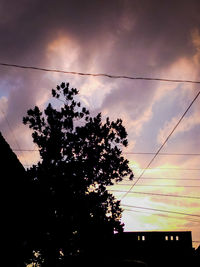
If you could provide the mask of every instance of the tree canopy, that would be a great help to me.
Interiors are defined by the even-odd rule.
[[[37,165],[33,165],[28,171],[29,178],[36,193],[34,201],[35,205],[32,233],[29,243],[30,249],[36,252],[35,260],[40,262],[41,266],[60,266],[77,258],[91,256],[98,257],[105,247],[107,240],[112,237],[113,233],[123,231],[123,225],[121,221],[121,213],[120,202],[107,190],[107,186],[120,181],[125,177],[133,178],[133,174],[128,165],[128,161],[122,156],[122,147],[128,145],[127,134],[120,118],[113,122],[107,117],[103,123],[101,112],[92,118],[88,109],[77,100],[78,90],[70,87],[68,83],[63,83],[52,90],[52,96],[60,101],[59,107],[54,107],[49,103],[42,113],[37,106],[27,111],[27,116],[23,118],[23,123],[28,125],[33,131],[32,135],[33,141],[38,147],[41,158]]]

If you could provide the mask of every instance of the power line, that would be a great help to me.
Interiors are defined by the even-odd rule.
[[[198,186],[192,185],[194,186],[188,185],[165,185],[167,184],[160,185],[144,184],[145,185],[139,184],[138,184],[134,186],[147,187],[180,187],[195,188],[199,188],[200,186]],[[130,186],[130,184],[124,183],[120,184],[117,185],[119,186]]]
[[[165,145],[174,132],[178,126],[189,110],[195,101],[198,97],[200,93],[200,91],[199,91],[188,107],[183,114],[176,124],[173,128],[172,130],[163,143],[153,157],[147,165],[145,169],[143,170],[141,174],[135,182],[130,188],[127,192],[129,192],[137,183],[143,175],[147,169],[148,169],[155,159],[159,153]],[[123,199],[127,194],[126,192],[124,195],[121,199]]]
[[[198,168],[189,168],[191,169],[185,168],[149,168],[147,169],[156,170],[171,170],[180,171],[184,170],[189,171],[199,171],[200,169]],[[32,166],[32,164],[25,164],[27,165],[23,165],[26,166]],[[141,168],[136,168],[134,169],[138,169],[145,170]]]
[[[172,155],[179,156],[200,156],[200,153],[159,153],[159,155],[167,155],[167,156],[171,155],[174,156]],[[128,154],[145,155],[155,155],[155,153],[151,152],[123,152],[123,154],[127,154],[128,156]],[[40,151],[37,149],[19,149],[21,150],[14,148],[11,150],[16,151]]]
[[[127,193],[130,194],[137,194],[148,195],[159,196],[170,197],[183,198],[194,199],[198,199],[199,201],[200,197],[189,196],[181,195],[165,194],[158,193],[144,192],[135,191],[131,191]],[[119,190],[110,189],[107,191],[113,192],[124,193],[127,191],[123,190]]]
[[[147,169],[150,170],[171,170],[180,171],[178,170],[182,171],[180,170],[186,170],[193,171],[200,170],[199,168],[175,168],[171,167],[173,168],[167,167],[169,168],[165,167],[167,168],[145,168],[133,167],[134,169],[147,170]]]
[[[200,178],[167,178],[169,177],[165,178],[163,177],[161,178],[157,177],[153,178],[155,177],[142,177],[141,180],[171,180],[186,181],[184,180],[189,181],[187,180],[194,181],[200,181]],[[126,179],[126,181],[131,181],[128,179]],[[120,181],[119,184],[120,186]]]
[[[159,153],[159,155],[168,156],[200,156],[200,153]],[[155,153],[151,152],[123,152],[123,154],[130,155],[128,154],[133,155],[155,155]]]
[[[147,170],[145,169],[156,170],[173,170],[177,171],[181,170],[179,171],[183,170],[187,170],[191,171],[196,170],[200,170],[199,168],[172,168],[168,167],[170,168],[134,168],[137,169],[145,170],[143,169]]]
[[[185,222],[185,220],[197,223],[200,223],[200,221],[198,220],[193,220],[189,218],[186,218],[171,216],[163,214],[155,214],[142,211],[141,211],[136,210],[125,208],[122,210],[128,211],[147,214],[153,216],[168,217],[166,218],[175,219],[184,220]],[[199,241],[195,241],[193,242],[197,242]]]
[[[83,76],[103,77],[118,79],[124,79],[137,80],[156,81],[166,82],[181,83],[185,83],[200,84],[200,81],[190,80],[174,79],[160,78],[142,77],[137,77],[122,75],[115,75],[104,73],[87,73],[72,71],[68,71],[56,69],[42,68],[43,67],[28,66],[16,64],[12,64],[0,62],[0,65],[6,67],[11,67],[23,69],[28,69],[40,71],[51,72],[69,74]]]
[[[200,215],[198,214],[191,214],[180,212],[178,212],[166,210],[152,208],[142,207],[130,205],[124,204],[122,206],[133,208],[140,209],[149,210],[162,212],[169,213],[177,214],[182,215],[197,217],[200,217]]]
[[[169,168],[149,168],[147,169],[156,170],[187,170],[189,171],[200,170],[199,168],[175,168],[171,167],[173,168],[167,167]],[[39,149],[26,149],[12,148],[13,151],[17,152],[21,151],[26,152],[39,152]],[[170,180],[168,179],[175,180],[199,180],[197,179],[192,179],[188,178],[190,179],[182,178],[184,179],[168,178],[148,178],[145,177],[140,179],[165,179]],[[178,154],[181,155],[192,155],[190,156],[196,155],[200,155],[200,154]],[[143,170],[146,168],[134,167],[132,168],[137,169]],[[150,154],[156,154],[154,153],[147,153]],[[168,154],[171,155],[176,155],[174,154]],[[145,153],[141,153],[139,154],[144,154]],[[140,153],[136,153],[138,154]],[[145,154],[147,154],[146,152]],[[159,155],[161,155],[160,153]],[[31,165],[30,163],[29,165]]]

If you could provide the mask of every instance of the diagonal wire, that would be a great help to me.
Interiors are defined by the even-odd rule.
[[[137,183],[141,178],[145,172],[150,166],[153,162],[159,153],[165,145],[174,132],[185,116],[189,110],[200,94],[200,91],[199,91],[188,107],[183,114],[174,127],[163,143],[153,157],[144,169],[138,178],[135,182],[129,189],[122,197],[121,200],[126,197],[126,196],[132,189]]]

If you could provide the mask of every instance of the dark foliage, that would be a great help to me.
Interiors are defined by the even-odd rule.
[[[64,101],[60,108],[54,108],[50,103],[42,113],[38,107],[28,110],[27,116],[23,118],[24,124],[28,124],[33,131],[32,135],[34,143],[38,146],[41,158],[40,162],[32,167],[28,172],[30,182],[35,193],[32,232],[30,243],[30,250],[37,252],[32,258],[43,266],[57,266],[82,259],[100,259],[104,256],[108,256],[108,246],[114,232],[123,231],[123,226],[120,221],[121,213],[120,203],[107,190],[107,185],[113,185],[113,181],[121,181],[125,176],[134,177],[128,165],[128,161],[121,155],[121,146],[127,146],[127,134],[120,118],[115,122],[111,122],[108,117],[103,124],[100,112],[96,117],[91,117],[89,111],[76,100],[77,90],[69,88],[69,84],[63,83],[51,92],[54,97]]]

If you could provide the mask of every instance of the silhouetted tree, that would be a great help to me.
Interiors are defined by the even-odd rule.
[[[40,162],[28,171],[30,179],[36,192],[35,199],[36,213],[34,214],[33,223],[32,247],[37,253],[36,262],[39,258],[42,266],[59,266],[69,261],[83,257],[97,257],[102,253],[106,253],[103,248],[115,231],[119,232],[123,230],[123,226],[120,221],[122,209],[120,207],[120,202],[115,199],[114,196],[107,191],[107,186],[112,185],[114,181],[119,183],[126,175],[133,179],[133,174],[128,165],[128,161],[122,156],[121,146],[127,146],[127,134],[120,118],[116,122],[110,121],[108,117],[103,124],[100,112],[96,117],[91,117],[89,111],[76,100],[77,89],[69,89],[69,84],[63,83],[55,89],[51,89],[53,97],[63,101],[62,106],[54,108],[50,103],[42,113],[37,106],[33,109],[28,110],[27,116],[23,118],[24,124],[28,124],[33,131],[32,135],[34,143],[38,146],[41,158]]]

